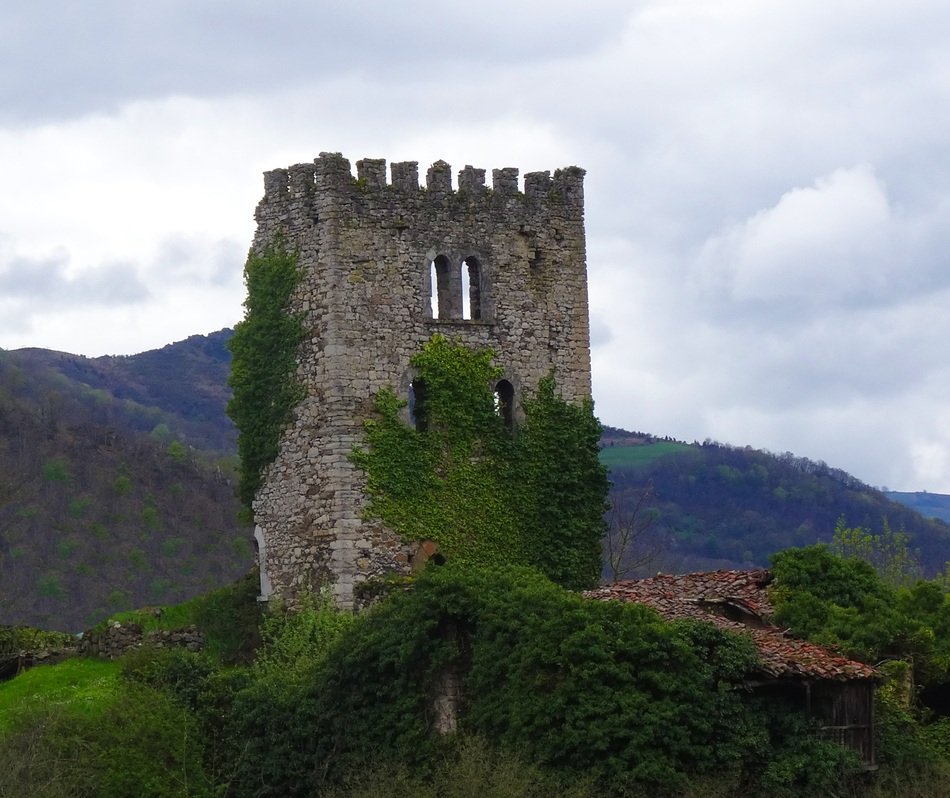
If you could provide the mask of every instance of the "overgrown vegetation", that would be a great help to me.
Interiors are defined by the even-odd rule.
[[[757,696],[745,688],[757,660],[751,642],[707,624],[666,622],[644,606],[586,600],[550,580],[572,587],[590,584],[600,566],[593,553],[602,530],[604,472],[595,457],[599,428],[589,405],[574,407],[558,399],[553,379],[522,400],[525,419],[510,430],[494,406],[491,353],[473,353],[437,337],[414,362],[426,386],[425,431],[406,426],[395,394],[382,392],[366,449],[353,455],[369,474],[373,512],[409,539],[438,541],[449,565],[431,567],[359,616],[339,612],[318,595],[292,614],[277,608],[259,617],[254,578],[175,608],[124,615],[124,620],[154,626],[198,625],[209,644],[205,652],[140,648],[117,664],[77,660],[29,671],[0,687],[0,796],[166,796],[204,798],[415,796],[589,796],[839,798],[933,798],[950,794],[950,707],[940,691],[950,683],[950,615],[945,581],[916,581],[912,552],[901,532],[878,535],[841,523],[834,539],[842,558],[821,546],[787,552],[775,558],[775,601],[781,624],[876,663],[885,658],[891,679],[879,693],[879,774],[858,775],[854,754],[817,736],[813,723],[798,707]],[[86,496],[61,493],[76,480],[74,464],[48,456],[41,472],[49,499],[75,520],[90,511]],[[438,734],[436,697],[454,682],[459,688],[455,733]],[[716,468],[717,480],[769,483],[767,474]],[[119,473],[111,484],[117,498],[132,494],[136,485]],[[156,508],[145,526],[162,522]]]
[[[367,449],[354,451],[353,460],[368,473],[369,511],[407,540],[435,540],[446,559],[468,565],[531,564],[565,587],[586,587],[597,581],[600,570],[600,545],[607,488],[606,470],[597,460],[600,429],[590,401],[575,406],[558,397],[552,376],[541,381],[536,393],[521,398],[524,420],[510,429],[497,408],[493,387],[501,375],[490,350],[473,351],[435,335],[410,362],[418,372],[417,383],[424,385],[424,399],[414,411],[425,423],[410,426],[400,417],[404,405],[391,390],[381,391],[375,400],[378,417],[367,424]]]
[[[877,663],[886,660],[902,660],[913,664],[913,681],[921,688],[950,682],[950,599],[942,582],[920,580],[908,585],[894,585],[884,580],[871,563],[857,557],[843,558],[832,553],[827,546],[819,545],[782,552],[773,557],[773,572],[778,587],[772,591],[777,622],[799,636],[836,647],[863,661]]]
[[[945,579],[912,581],[908,578],[917,566],[902,547],[902,536],[879,538],[864,530],[848,528],[841,522],[835,535],[836,545],[850,554],[847,558],[835,554],[824,544],[777,553],[772,568],[777,585],[772,592],[777,622],[795,634],[837,648],[860,660],[878,664],[887,679],[877,695],[878,757],[883,769],[875,782],[876,795],[932,796],[950,794],[950,703],[947,698],[950,687],[950,597]],[[896,569],[901,562],[909,570],[900,575]]]
[[[255,569],[236,582],[177,605],[116,613],[107,620],[126,624],[134,624],[144,632],[160,629],[171,630],[194,626],[203,635],[206,651],[225,664],[252,661],[260,641],[261,612],[257,600],[259,589],[259,574]],[[266,635],[276,622],[274,615],[262,626]],[[103,620],[97,628],[106,626]]]
[[[411,796],[660,796],[741,798],[764,795],[776,798],[943,796],[950,784],[948,721],[911,703],[898,677],[879,691],[878,775],[859,775],[853,753],[820,739],[798,706],[749,693],[743,686],[757,660],[750,642],[704,623],[668,623],[643,606],[585,600],[527,567],[476,567],[451,564],[427,568],[413,582],[357,616],[335,610],[325,597],[315,596],[296,614],[276,609],[253,623],[257,605],[248,584],[221,593],[202,608],[193,603],[160,617],[192,621],[213,616],[246,638],[238,650],[258,646],[254,661],[221,660],[220,648],[197,654],[178,649],[139,649],[117,664],[79,660],[31,670],[0,687],[0,796],[213,796],[217,798]],[[809,634],[868,652],[896,630],[895,642],[912,642],[916,674],[930,656],[939,664],[946,635],[946,597],[936,582],[894,589],[867,564],[815,547],[777,557],[779,612],[804,608]],[[435,731],[435,696],[449,673],[459,680],[458,731],[445,737]],[[866,636],[844,635],[836,614],[873,627]],[[930,684],[946,683],[947,672],[929,666]]]
[[[239,495],[248,512],[260,482],[263,470],[276,457],[280,432],[290,421],[292,410],[303,396],[295,375],[297,348],[305,333],[300,318],[287,312],[288,301],[299,280],[296,254],[287,250],[282,239],[278,239],[261,252],[250,251],[244,272],[247,295],[244,302],[245,316],[236,326],[229,344],[232,360],[229,384],[234,392],[226,410],[239,430],[238,447],[240,462]]]

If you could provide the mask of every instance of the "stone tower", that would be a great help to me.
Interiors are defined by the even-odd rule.
[[[363,422],[372,415],[374,394],[386,385],[411,398],[413,375],[408,361],[435,332],[476,348],[492,348],[505,375],[496,387],[502,413],[517,419],[520,395],[554,369],[560,395],[570,402],[590,396],[590,357],[583,200],[583,170],[576,167],[526,174],[520,191],[517,168],[494,169],[491,189],[485,185],[485,170],[466,166],[453,189],[450,165],[439,160],[428,170],[425,188],[420,187],[417,162],[392,163],[389,183],[384,160],[361,159],[354,179],[348,159],[324,152],[315,161],[265,173],[265,193],[256,211],[255,249],[262,250],[280,233],[289,249],[297,251],[303,276],[291,300],[291,312],[302,314],[307,336],[298,354],[298,375],[307,391],[254,500],[264,597],[272,593],[291,600],[298,589],[329,584],[339,606],[352,607],[354,584],[386,572],[408,572],[419,544],[406,544],[380,523],[362,518],[364,477],[349,460],[350,451],[363,442]]]

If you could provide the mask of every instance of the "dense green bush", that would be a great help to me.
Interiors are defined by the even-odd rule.
[[[794,705],[744,689],[757,658],[749,641],[701,622],[666,623],[645,606],[585,600],[526,567],[464,568],[451,564],[431,568],[358,617],[339,612],[317,596],[299,615],[277,611],[264,618],[258,661],[250,666],[225,666],[215,656],[174,649],[141,649],[125,656],[120,681],[109,664],[89,663],[96,680],[95,701],[62,699],[62,689],[47,700],[24,702],[0,742],[0,796],[123,795],[250,797],[473,796],[601,795],[607,797],[743,798],[764,795],[774,798],[940,797],[948,783],[946,723],[925,724],[895,701],[896,690],[881,690],[879,757],[883,769],[876,777],[856,775],[854,754],[816,736],[814,724]],[[450,671],[462,680],[458,734],[436,733],[434,696]],[[819,594],[842,598],[863,578],[862,572],[816,570],[826,580]],[[915,601],[937,613],[937,597],[924,590]]]
[[[775,580],[772,595],[777,621],[798,636],[840,648],[850,655],[872,664],[887,659],[902,658],[914,664],[914,680],[920,685],[945,683],[950,677],[950,601],[942,584],[920,580],[909,586],[896,587],[884,580],[870,563],[855,557],[844,558],[833,554],[824,544],[798,549],[789,549],[774,556],[772,570]]]
[[[688,775],[741,766],[750,749],[767,747],[767,734],[736,689],[756,658],[750,642],[702,624],[667,624],[645,607],[587,600],[556,586],[531,569],[465,570],[448,567],[427,569],[411,590],[398,593],[356,619],[305,682],[290,685],[263,679],[237,697],[236,709],[248,744],[237,781],[240,794],[306,796],[322,786],[337,784],[376,761],[397,761],[422,778],[430,777],[448,742],[433,731],[433,695],[447,668],[464,674],[461,728],[565,780],[592,777],[613,794],[638,787],[666,794],[687,783]]]

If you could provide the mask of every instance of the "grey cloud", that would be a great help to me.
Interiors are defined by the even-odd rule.
[[[194,235],[188,236],[179,234],[167,237],[160,242],[154,259],[149,268],[150,275],[157,280],[166,280],[184,284],[210,284],[221,287],[239,283],[243,272],[243,264],[246,257],[246,248],[233,239],[210,241]]]
[[[70,260],[66,253],[58,252],[45,258],[14,256],[0,259],[0,297],[9,301],[36,303],[39,307],[52,308],[67,306],[109,306],[143,302],[149,298],[150,292],[139,276],[133,263],[125,262],[111,262],[70,275],[66,272]]]
[[[274,6],[253,2],[187,2],[179,0],[147,4],[102,0],[94,4],[65,5],[47,0],[4,8],[0,42],[8,68],[0,79],[0,118],[15,123],[108,111],[125,101],[176,94],[208,96],[305,85],[339,75],[370,74],[377,80],[484,70],[519,63],[574,57],[614,37],[630,7],[621,2],[601,2],[594,8],[565,3],[512,5],[498,0],[452,6],[430,0],[414,3],[410,12],[403,4],[356,0],[350,3],[293,1]]]

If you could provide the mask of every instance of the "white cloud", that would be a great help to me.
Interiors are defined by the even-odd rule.
[[[868,166],[838,170],[817,180],[810,188],[794,188],[783,195],[778,203],[706,242],[698,258],[699,282],[724,293],[735,302],[790,300],[812,304],[837,304],[855,295],[876,295],[888,287],[899,266],[891,250],[894,222],[884,187]]]

